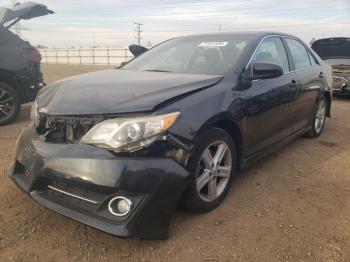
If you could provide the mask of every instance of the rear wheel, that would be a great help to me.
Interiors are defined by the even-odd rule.
[[[319,102],[317,108],[317,110],[314,116],[313,120],[311,124],[311,128],[309,132],[305,135],[310,138],[315,138],[320,136],[323,130],[325,124],[326,118],[326,107],[327,103],[325,98],[323,97]]]
[[[16,91],[8,85],[2,82],[0,82],[0,126],[3,125],[10,123],[16,119],[20,111],[21,106],[21,102],[19,97]]]
[[[207,131],[198,137],[196,146],[193,154],[189,162],[189,170],[192,175],[192,181],[182,199],[181,204],[188,211],[196,213],[201,213],[208,212],[218,207],[225,197],[230,187],[236,166],[236,147],[234,142],[230,135],[224,130],[216,128],[212,128]]]

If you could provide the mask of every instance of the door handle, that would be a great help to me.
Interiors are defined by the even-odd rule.
[[[324,73],[322,72],[320,72],[319,77],[319,78],[323,78],[324,77]]]

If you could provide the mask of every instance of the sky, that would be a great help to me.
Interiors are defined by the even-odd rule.
[[[39,0],[36,2],[44,4],[56,12],[55,14],[21,22],[22,32],[22,37],[35,45],[43,45],[51,47],[90,47],[94,45],[102,47],[111,46],[126,46],[136,42],[135,22],[142,23],[142,44],[146,45],[149,42],[156,44],[167,39],[178,36],[210,32],[227,31],[260,31],[264,30],[290,33],[300,37],[307,43],[313,38],[320,38],[338,36],[345,36],[350,37],[350,0],[223,0],[219,1],[211,0],[164,0],[160,1],[152,0],[81,0],[77,1],[67,0]],[[11,0],[0,0],[0,6],[8,6]]]

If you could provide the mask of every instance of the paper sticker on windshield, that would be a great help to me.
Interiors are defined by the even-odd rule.
[[[227,42],[203,42],[201,43],[197,46],[204,47],[223,47],[227,45],[229,43]]]

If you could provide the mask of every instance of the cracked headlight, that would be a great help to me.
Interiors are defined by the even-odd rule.
[[[170,113],[170,114],[141,117],[129,118],[121,118],[106,120],[101,122],[96,125],[86,134],[81,139],[80,143],[90,144],[109,149],[120,151],[136,151],[152,143],[156,140],[173,125],[180,114],[180,112]]]

